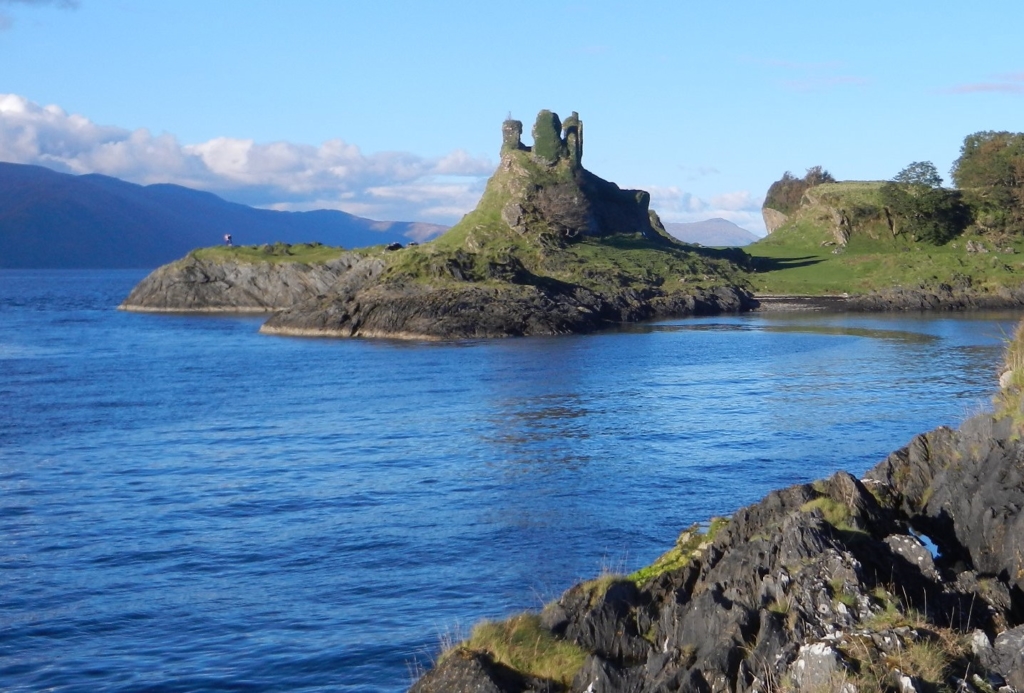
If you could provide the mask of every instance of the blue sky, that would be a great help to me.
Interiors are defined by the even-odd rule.
[[[0,0],[0,95],[0,160],[39,164],[74,173],[101,172],[142,183],[169,181],[211,190],[233,200],[281,209],[338,208],[375,218],[452,223],[473,206],[498,158],[501,121],[510,113],[530,127],[537,110],[578,111],[586,129],[586,168],[621,185],[651,190],[654,206],[666,221],[693,221],[720,215],[762,233],[759,209],[766,188],[787,169],[798,174],[819,163],[840,179],[888,179],[911,161],[930,160],[947,174],[965,135],[981,130],[1024,130],[1024,3],[1014,2],[705,2],[431,2],[256,1]]]

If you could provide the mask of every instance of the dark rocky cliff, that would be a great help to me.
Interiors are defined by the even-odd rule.
[[[1013,369],[1004,375],[1001,413],[975,417],[956,430],[942,428],[919,436],[859,479],[841,472],[823,481],[782,489],[703,530],[695,526],[682,533],[676,546],[654,564],[630,576],[608,577],[576,585],[538,614],[535,653],[561,643],[578,648],[578,658],[553,673],[533,665],[542,658],[534,653],[510,668],[508,651],[477,634],[448,654],[411,689],[414,693],[473,691],[667,692],[874,691],[1024,691],[1024,445],[1019,436],[1021,378]]]

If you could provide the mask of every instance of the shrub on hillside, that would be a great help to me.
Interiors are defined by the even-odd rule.
[[[808,168],[803,178],[798,178],[788,171],[784,173],[781,179],[773,183],[769,188],[763,207],[773,209],[788,215],[793,213],[799,206],[804,193],[810,188],[825,183],[831,183],[836,181],[831,174],[820,166]]]
[[[894,236],[903,233],[911,234],[918,239],[941,245],[962,233],[970,222],[972,214],[962,200],[959,192],[942,188],[942,180],[932,162],[913,162],[903,169],[890,181],[883,185],[880,191],[880,198],[890,217]]]

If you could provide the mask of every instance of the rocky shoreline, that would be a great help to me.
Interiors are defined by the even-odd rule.
[[[947,285],[927,288],[906,288],[898,287],[864,294],[822,295],[753,295],[754,312],[912,312],[985,310],[1008,309],[1024,307],[1024,285],[1017,287],[1002,287],[993,291],[980,290],[969,286],[955,287]]]
[[[540,285],[510,283],[448,282],[438,285],[412,282],[386,283],[378,281],[386,265],[388,251],[346,253],[324,264],[223,262],[192,255],[154,271],[134,288],[118,309],[135,312],[202,313],[264,313],[270,316],[260,330],[264,334],[315,337],[352,337],[427,340],[471,339],[592,332],[618,323],[683,316],[742,312],[752,305],[749,293],[729,287],[695,288],[686,293],[623,288],[611,294],[553,281]]]
[[[192,255],[154,271],[135,287],[119,308],[135,312],[268,314],[260,332],[277,335],[435,340],[592,332],[618,323],[724,313],[757,312],[868,312],[953,311],[1024,307],[1024,287],[987,292],[968,287],[900,288],[860,295],[824,296],[792,295],[752,295],[738,288],[691,289],[687,294],[625,289],[606,295],[582,287],[553,282],[543,285],[450,282],[442,286],[413,283],[381,285],[377,281],[386,266],[385,251],[341,253],[338,258],[317,265],[294,262],[258,263],[214,261]]]
[[[411,688],[411,693],[563,691],[585,693],[833,691],[837,692],[1024,691],[1024,559],[1020,537],[1024,535],[1024,447],[1011,416],[980,415],[956,430],[941,428],[918,437],[858,479],[842,471],[825,480],[777,491],[702,530],[697,525],[681,533],[676,546],[651,566],[629,576],[609,576],[575,585],[534,618],[534,653],[510,667],[505,649],[473,638],[450,651]],[[534,668],[554,642],[577,648],[578,658],[558,675]],[[520,631],[527,618],[520,615],[505,623]]]

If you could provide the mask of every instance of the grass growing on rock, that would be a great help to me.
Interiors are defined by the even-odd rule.
[[[343,248],[315,243],[292,244],[282,243],[244,246],[216,246],[198,249],[191,252],[189,257],[212,262],[233,262],[253,264],[266,263],[288,263],[321,264],[337,258],[346,252],[371,252],[372,249],[361,249],[357,251],[347,251]]]
[[[555,638],[551,633],[541,625],[539,616],[534,613],[523,613],[502,621],[484,621],[475,626],[470,637],[462,646],[469,649],[488,652],[494,660],[530,676],[552,680],[568,687],[583,664],[587,654],[573,643]]]
[[[805,503],[801,506],[801,511],[806,512],[811,512],[815,510],[820,510],[826,522],[837,529],[848,531],[854,531],[855,528],[850,524],[851,514],[850,508],[845,504],[837,501],[827,496],[822,496]]]
[[[1010,417],[1015,434],[1019,436],[1024,429],[1024,320],[1017,327],[1013,335],[1007,342],[1003,366],[1003,374],[1000,379],[1000,388],[994,399],[998,416]]]
[[[569,237],[536,210],[519,204],[527,197],[527,189],[574,188],[577,184],[571,164],[564,160],[550,167],[540,164],[527,152],[507,153],[489,182],[476,208],[439,238],[417,247],[404,249],[389,256],[386,277],[401,281],[433,284],[469,281],[487,284],[511,283],[581,286],[599,293],[616,293],[626,290],[658,290],[667,293],[685,293],[716,286],[746,286],[746,275],[740,267],[747,260],[743,252],[706,249],[685,245],[660,232],[656,215],[651,216],[652,227],[645,234],[635,233]],[[502,216],[510,205],[524,215],[514,231]]]
[[[684,567],[692,560],[697,557],[712,543],[719,532],[730,523],[730,519],[717,517],[712,519],[706,532],[702,532],[699,524],[694,524],[679,535],[674,546],[650,565],[642,568],[627,577],[639,586],[667,572]]]

